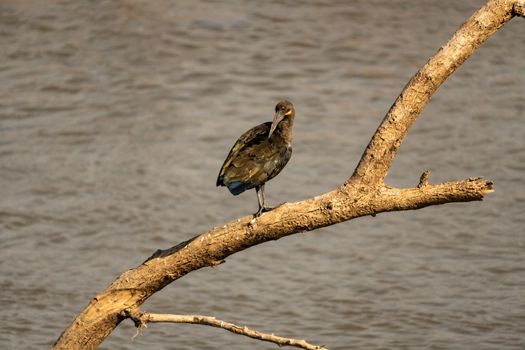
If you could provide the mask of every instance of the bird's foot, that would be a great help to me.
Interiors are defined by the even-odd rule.
[[[270,211],[274,209],[276,207],[260,207],[258,211],[257,212],[253,214],[255,219],[256,218],[259,217],[262,213]]]

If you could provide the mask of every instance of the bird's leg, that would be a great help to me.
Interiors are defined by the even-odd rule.
[[[256,217],[260,216],[263,212],[266,212],[271,210],[275,208],[271,207],[267,207],[265,206],[265,202],[264,183],[263,185],[257,186],[255,187],[257,194],[259,206],[259,207],[258,211],[253,215]]]
[[[263,186],[256,186],[255,188],[256,190],[259,208],[258,210],[254,215],[254,217],[257,217],[261,215],[264,209],[264,197]]]
[[[262,185],[261,186],[262,200],[263,212],[272,210],[273,209],[275,208],[271,207],[266,207],[265,204],[265,199],[264,184]]]

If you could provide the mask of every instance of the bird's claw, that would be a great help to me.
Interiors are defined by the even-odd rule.
[[[262,213],[270,211],[276,208],[274,207],[260,207],[258,211],[257,212],[253,214],[255,219],[256,218],[259,217]]]

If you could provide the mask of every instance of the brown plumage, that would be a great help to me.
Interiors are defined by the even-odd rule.
[[[233,195],[237,195],[249,189],[256,188],[259,208],[254,216],[259,216],[262,212],[272,209],[265,207],[264,184],[278,174],[284,167],[290,159],[292,151],[292,130],[295,113],[294,107],[291,102],[284,100],[276,105],[273,121],[258,125],[244,133],[236,142],[230,151],[220,170],[217,180],[216,186],[227,186]]]

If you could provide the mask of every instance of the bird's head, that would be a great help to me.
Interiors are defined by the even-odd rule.
[[[278,103],[275,108],[275,115],[274,115],[268,138],[270,138],[279,123],[285,118],[293,118],[295,115],[295,111],[294,107],[292,103],[286,100],[283,100]]]

